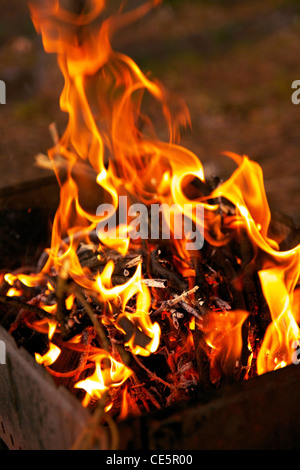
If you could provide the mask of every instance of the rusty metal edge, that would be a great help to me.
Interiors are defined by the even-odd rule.
[[[157,451],[162,450],[178,451],[213,450],[300,450],[300,443],[298,433],[298,428],[300,420],[300,402],[299,397],[300,375],[300,365],[290,365],[282,369],[267,373],[244,382],[228,385],[192,402],[183,403],[155,412],[131,418],[119,423],[120,449],[143,450]]]
[[[300,449],[298,430],[300,415],[299,387],[300,383],[300,365],[292,365],[263,375],[241,383],[228,385],[195,400],[179,404],[158,411],[127,419],[118,423],[119,446],[117,450],[234,450],[249,449],[296,450]],[[57,387],[52,378],[24,349],[17,347],[12,337],[0,325],[0,344],[5,346],[5,360],[3,360],[3,349],[0,348],[0,437],[10,449],[47,450],[68,450],[73,448],[75,442],[80,442],[80,437],[88,427],[92,416],[69,391],[62,387]],[[108,449],[108,436],[99,432],[96,449]]]
[[[57,387],[52,378],[44,368],[38,364],[30,354],[22,348],[19,349],[10,334],[0,326],[1,355],[0,362],[0,437],[10,449],[35,450],[69,450],[89,423],[90,414],[65,387]]]

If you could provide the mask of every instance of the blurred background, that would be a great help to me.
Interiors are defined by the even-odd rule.
[[[272,210],[281,212],[294,220],[296,225],[300,225],[300,107],[291,102],[291,83],[300,78],[300,0],[164,0],[161,6],[135,24],[118,34],[113,43],[114,48],[130,55],[145,72],[150,71],[174,96],[184,100],[190,112],[192,127],[182,130],[181,144],[196,153],[204,165],[207,175],[227,176],[227,159],[219,155],[225,150],[247,155],[262,166],[268,199]],[[0,32],[0,78],[7,83],[7,104],[0,107],[0,196],[4,200],[9,188],[41,180],[48,171],[35,167],[35,154],[46,153],[53,143],[49,130],[49,123],[55,122],[60,133],[64,130],[67,117],[59,110],[59,98],[63,82],[54,56],[46,54],[31,22],[29,10],[25,0],[1,1]],[[142,1],[128,0],[128,6],[141,5]]]

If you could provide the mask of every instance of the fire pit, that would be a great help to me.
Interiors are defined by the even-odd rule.
[[[35,268],[7,269],[0,284],[1,336],[6,354],[0,372],[2,401],[6,405],[0,410],[3,441],[11,448],[187,449],[208,448],[296,448],[294,408],[280,406],[282,398],[290,388],[296,401],[300,339],[298,297],[300,246],[296,244],[298,232],[271,218],[260,166],[246,157],[227,152],[224,157],[234,160],[237,167],[227,182],[206,178],[200,160],[190,151],[174,142],[177,131],[169,109],[168,96],[162,86],[145,75],[131,58],[112,49],[110,41],[113,34],[127,24],[140,18],[160,2],[153,0],[135,9],[106,16],[103,2],[88,1],[75,13],[52,1],[31,4],[32,19],[47,52],[56,53],[65,82],[60,101],[62,110],[69,114],[69,121],[63,137],[51,126],[54,145],[47,155],[39,155],[37,164],[54,170],[60,189],[60,201],[54,217],[50,244],[37,259]],[[144,97],[159,104],[169,132],[169,141],[160,140],[144,106]],[[278,392],[267,414],[259,415],[275,388]],[[224,432],[215,440],[214,430],[220,416]],[[250,438],[244,429],[249,421],[255,430],[255,438]],[[281,428],[273,414],[280,407]],[[228,413],[235,418],[226,425]],[[257,413],[248,412],[252,406],[257,407]]]

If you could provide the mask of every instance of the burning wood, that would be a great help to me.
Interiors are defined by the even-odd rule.
[[[174,143],[171,131],[169,143],[159,141],[149,120],[141,111],[142,94],[147,93],[161,104],[168,126],[172,128],[165,91],[160,85],[146,77],[130,58],[111,50],[110,39],[115,29],[138,17],[159,2],[153,0],[133,12],[119,13],[103,21],[101,25],[94,21],[102,11],[104,2],[90,1],[88,12],[76,16],[51,2],[45,6],[32,6],[32,17],[37,30],[41,32],[46,52],[56,52],[66,84],[61,97],[62,110],[69,112],[69,125],[60,139],[52,126],[54,146],[49,152],[49,161],[39,155],[38,164],[48,166],[51,161],[61,188],[61,200],[54,219],[51,245],[39,260],[37,273],[5,273],[0,288],[2,324],[20,344],[24,345],[58,382],[63,384],[113,429],[113,420],[122,420],[125,416],[136,415],[197,396],[204,390],[217,387],[224,381],[238,382],[291,363],[294,342],[300,338],[298,319],[294,313],[294,296],[298,286],[300,245],[281,252],[279,245],[270,235],[270,213],[265,194],[261,168],[246,157],[228,154],[238,166],[229,180],[218,184],[206,180],[201,163],[194,154]],[[89,178],[89,195],[101,190],[104,199],[101,211],[82,202],[86,187],[80,187],[80,177]],[[136,205],[148,207],[159,204],[164,209],[159,223],[137,214]],[[127,197],[132,204],[126,213],[135,219],[128,224],[119,212],[119,225],[112,227],[121,204]],[[201,228],[205,239],[200,248],[191,242]],[[165,236],[164,224],[172,206],[174,218],[168,217],[169,238]],[[144,221],[155,236],[144,237]],[[178,215],[185,215],[178,237]],[[147,129],[141,131],[141,118]]]
[[[194,276],[186,278],[176,269],[172,254],[165,249],[155,249],[149,256],[147,252],[128,252],[124,257],[114,250],[98,245],[80,243],[77,254],[83,268],[88,267],[91,278],[101,276],[110,260],[115,264],[111,276],[111,288],[120,287],[133,278],[138,266],[143,266],[143,276],[135,282],[141,287],[146,284],[151,292],[150,319],[158,323],[160,331],[160,344],[150,356],[147,349],[153,338],[142,331],[135,318],[137,307],[134,297],[122,309],[122,299],[116,294],[110,304],[99,299],[96,293],[77,284],[68,273],[66,263],[60,273],[50,272],[40,284],[29,285],[34,276],[6,275],[1,290],[0,302],[6,305],[6,316],[2,322],[20,344],[25,344],[31,349],[30,339],[26,340],[28,328],[38,332],[49,341],[43,341],[39,351],[35,350],[36,360],[45,366],[58,383],[62,382],[88,406],[95,407],[104,390],[108,390],[107,400],[111,400],[111,412],[116,417],[124,414],[124,397],[126,393],[127,413],[134,414],[164,407],[172,403],[193,397],[204,389],[217,387],[225,379],[235,381],[256,375],[256,357],[270,321],[270,310],[258,300],[262,295],[257,282],[257,273],[251,269],[252,277],[243,281],[238,279],[253,262],[240,257],[240,251],[229,250],[226,256],[223,247],[214,247],[208,243],[193,259],[194,264],[188,269]],[[169,279],[152,278],[152,267],[157,270],[157,263]],[[124,371],[126,380],[112,380],[119,367]],[[249,286],[253,302],[251,309],[245,299]],[[61,349],[61,356],[72,357],[72,361],[57,360]],[[188,289],[191,280],[200,284]],[[96,361],[98,372],[91,376]],[[128,275],[120,276],[126,270],[130,271]],[[94,388],[87,387],[88,382],[93,383]],[[83,398],[81,386],[87,393]],[[237,352],[231,351],[239,343]],[[70,370],[69,363],[77,365]],[[232,357],[223,358],[230,352]]]

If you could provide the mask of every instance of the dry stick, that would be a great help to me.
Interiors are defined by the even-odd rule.
[[[99,423],[101,418],[105,420],[108,425],[111,437],[111,441],[110,450],[118,450],[119,440],[119,433],[118,428],[112,417],[107,413],[105,411],[105,404],[108,396],[108,392],[103,394],[103,395],[94,413],[92,420],[92,428],[95,434],[99,428]]]
[[[161,406],[149,390],[147,390],[142,384],[142,392],[146,394],[144,395],[147,395],[149,399],[152,403],[157,409],[161,409]]]
[[[167,279],[170,284],[182,291],[188,287],[184,279],[178,272],[174,272],[161,264],[157,258],[157,250],[153,250],[151,254],[150,267],[150,271],[153,276],[158,278]]]
[[[49,129],[54,145],[55,151],[55,155],[50,159],[48,155],[40,153],[35,157],[35,162],[36,166],[48,170],[68,170],[70,163],[67,158],[60,154],[60,139],[56,124],[54,122],[49,125]],[[85,163],[78,162],[74,170],[74,174],[77,174],[78,176],[87,175],[94,181],[97,175],[92,167]]]
[[[118,428],[112,417],[107,413],[105,411],[105,405],[108,394],[109,393],[105,393],[102,397],[95,411],[92,419],[91,430],[91,437],[94,438],[97,433],[100,429],[100,419],[103,419],[108,425],[110,433],[111,439],[110,450],[118,450],[119,442],[119,433]]]
[[[181,307],[189,313],[197,318],[198,320],[203,321],[203,317],[192,307],[186,302],[182,300],[179,302]]]
[[[142,255],[138,255],[136,256],[125,263],[125,268],[129,268],[127,269],[134,267],[143,262],[143,257]]]
[[[39,307],[36,306],[22,301],[17,297],[4,296],[0,296],[0,302],[3,303],[14,306],[18,307],[21,309],[28,310],[37,315],[42,319],[46,318],[49,319],[53,320],[53,315],[50,314],[44,310]]]
[[[166,288],[167,286],[167,280],[165,279],[154,279],[148,278],[150,279],[141,279],[141,283],[148,286],[149,287],[162,288]]]
[[[104,431],[100,424],[100,420],[103,419],[107,422],[109,429],[111,437],[111,450],[117,450],[118,446],[119,439],[118,430],[117,426],[109,415],[105,413],[105,406],[108,394],[106,391],[101,398],[94,413],[89,422],[75,442],[70,450],[91,450],[95,448],[97,437],[101,431]]]
[[[110,449],[113,450],[118,450],[119,444],[119,432],[117,424],[115,422],[111,416],[107,413],[106,413],[103,418],[107,422],[110,432],[111,438],[111,442]]]
[[[57,153],[58,155],[59,147],[59,140],[60,142],[58,131],[55,123],[53,121],[49,126],[49,130],[54,144],[56,148]]]
[[[66,338],[67,332],[67,328],[65,323],[65,319],[66,307],[65,302],[66,294],[68,289],[67,282],[69,275],[68,276],[69,261],[65,260],[63,264],[57,280],[56,287],[56,297],[57,305],[56,316],[58,321],[60,325],[62,336]]]
[[[182,301],[188,296],[189,296],[199,289],[199,286],[194,286],[191,290],[187,291],[176,297],[172,299],[165,301],[162,302],[161,306],[152,313],[152,315],[156,315],[161,313],[166,310],[170,309],[178,303]]]
[[[104,331],[95,314],[93,310],[89,304],[85,299],[81,293],[75,288],[73,288],[72,291],[85,310],[93,324],[96,332],[98,335],[101,341],[102,347],[107,351],[109,351],[109,343],[106,336]]]
[[[61,378],[74,377],[78,372],[78,368],[77,368],[74,370],[66,372],[59,372],[54,370],[49,367],[46,366],[45,369],[52,375],[56,377]],[[86,370],[94,367],[94,364],[92,363],[88,364],[86,364],[81,372],[84,370]]]
[[[197,370],[199,374],[199,378],[198,389],[203,392],[208,390],[213,387],[210,377],[210,362],[206,352],[206,343],[203,332],[196,323],[194,334],[193,333],[195,348],[196,362]]]
[[[160,382],[171,389],[172,390],[176,389],[175,388],[173,385],[165,381],[159,377],[153,372],[152,372],[140,361],[136,355],[132,355],[135,360],[139,365],[141,367],[148,373],[149,377],[153,380],[159,381]]]
[[[124,275],[124,270],[136,267],[139,264],[143,262],[143,256],[139,254],[140,255],[133,255],[129,253],[123,256],[119,253],[117,253],[113,250],[103,250],[103,253],[96,248],[94,248],[90,245],[83,245],[77,252],[80,263],[82,267],[87,267],[91,269],[98,269],[98,268],[106,265],[109,260],[114,261],[114,274],[120,275]],[[102,257],[98,256],[102,254]]]

